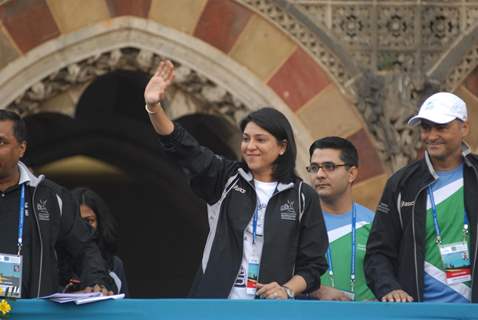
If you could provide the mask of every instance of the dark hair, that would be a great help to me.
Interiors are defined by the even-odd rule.
[[[27,139],[27,133],[25,121],[16,113],[15,112],[3,109],[0,109],[0,121],[12,121],[13,123],[13,133],[17,141],[21,143],[26,141]]]
[[[246,126],[251,121],[274,136],[279,142],[287,141],[287,145],[284,154],[279,156],[274,162],[273,175],[274,179],[280,182],[290,182],[298,177],[295,172],[296,157],[297,153],[296,149],[296,145],[292,128],[286,117],[279,111],[271,107],[265,107],[251,113],[241,120],[240,125],[241,130],[243,133]]]
[[[340,137],[334,136],[329,136],[317,140],[312,143],[309,149],[310,158],[312,158],[313,152],[317,149],[334,149],[340,151],[340,158],[346,165],[358,167],[358,163],[359,161],[357,149],[355,147],[349,140]]]
[[[75,188],[72,192],[74,199],[81,205],[85,205],[91,208],[96,215],[97,222],[96,239],[97,244],[104,258],[110,266],[113,264],[113,257],[117,251],[117,244],[118,240],[117,229],[117,224],[116,220],[111,213],[103,199],[96,193],[90,189],[82,187],[80,188]]]

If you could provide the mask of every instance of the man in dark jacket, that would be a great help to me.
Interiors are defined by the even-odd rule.
[[[24,164],[19,161],[26,149],[26,131],[24,121],[15,113],[5,110],[0,110],[0,262],[1,282],[6,273],[12,281],[4,295],[26,298],[44,296],[58,291],[59,287],[56,251],[61,248],[67,251],[75,260],[81,279],[83,287],[88,291],[94,290],[109,294],[104,286],[108,280],[104,262],[96,246],[91,239],[91,235],[86,224],[81,220],[77,205],[68,191],[43,177],[35,177]]]
[[[431,96],[423,103],[418,114],[409,120],[410,125],[420,124],[420,137],[426,149],[424,158],[408,165],[397,172],[388,180],[378,207],[368,242],[365,260],[365,270],[368,284],[378,299],[393,302],[423,301],[428,302],[478,302],[477,274],[476,269],[478,193],[478,159],[462,141],[469,132],[468,116],[465,101],[450,93],[441,92]]]

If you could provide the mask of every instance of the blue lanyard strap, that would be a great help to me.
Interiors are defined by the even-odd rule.
[[[253,217],[253,244],[255,244],[256,237],[257,231],[258,213],[260,205],[259,199],[258,198],[257,202]]]
[[[356,276],[356,268],[355,264],[356,256],[356,207],[354,202],[352,205],[352,217],[351,230],[352,228],[351,234],[352,238],[351,251],[351,271],[350,275],[351,287],[351,291],[354,292],[354,288]],[[334,276],[332,259],[331,248],[330,250],[330,243],[327,251],[328,273],[330,277],[331,281],[332,287],[335,287],[334,280]]]
[[[261,205],[259,199],[258,195],[256,194],[257,200],[256,207],[253,216],[253,244],[255,244],[255,242],[257,234],[257,233],[258,213]],[[273,195],[276,194],[278,185],[278,183],[277,182],[274,190]],[[255,192],[257,193],[257,191]]]
[[[442,241],[441,232],[438,222],[437,215],[437,210],[436,205],[434,199],[433,191],[432,191],[431,187],[428,187],[427,190],[430,201],[434,226],[435,231],[436,235],[435,243],[440,245]],[[464,232],[465,238],[468,233],[468,219],[466,209],[464,212]]]
[[[19,215],[18,239],[17,241],[18,249],[18,256],[19,254],[20,256],[23,243],[23,231],[24,221],[25,201],[25,184],[21,184],[20,194]]]
[[[328,268],[328,272],[331,282],[332,287],[335,287],[334,281],[334,277],[332,259],[330,247],[330,243],[326,253],[327,255]]]
[[[352,245],[351,266],[351,273],[350,277],[351,283],[351,291],[354,292],[355,278],[356,273],[355,270],[356,250],[356,208],[354,203],[352,206]]]

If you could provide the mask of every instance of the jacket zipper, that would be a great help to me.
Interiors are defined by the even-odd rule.
[[[39,275],[37,297],[40,297],[41,284],[42,276],[43,255],[43,243],[41,231],[37,215],[35,203],[36,193],[39,185],[37,185],[33,192],[32,201],[33,211],[37,228],[38,233],[40,241],[40,256]]]
[[[236,272],[236,277],[235,277],[231,286],[231,290],[232,290],[239,274],[240,269],[242,264],[242,260],[244,256],[244,243],[243,245],[243,249],[241,253],[241,261],[238,268]],[[246,229],[243,230],[242,238],[243,244],[244,242],[245,233],[246,231],[247,227],[246,225]],[[248,181],[245,179],[244,179],[252,188],[255,192],[255,189],[253,185]],[[254,191],[254,193],[256,197],[255,201],[257,206],[257,195]],[[245,274],[246,280],[246,289],[247,287],[247,274]],[[258,278],[259,280],[259,276],[258,274]]]
[[[238,270],[237,268],[236,277],[233,282],[231,286],[231,290],[232,289],[239,273],[241,266],[240,264]],[[262,258],[259,266],[258,281],[260,278],[260,276],[262,268]],[[284,191],[290,189],[288,188],[273,194],[269,200],[268,204],[272,198],[278,194]],[[255,191],[255,187],[248,180],[244,179],[252,188]],[[241,255],[241,263],[242,265],[242,261],[244,254],[244,245],[243,248]],[[255,193],[255,201],[257,207],[257,196],[256,192]],[[244,237],[247,227],[246,225],[246,229],[243,232],[243,236],[242,238],[244,242]],[[263,232],[265,235],[265,224],[264,222]],[[268,203],[265,209],[265,212],[268,212],[267,211]],[[246,283],[247,281],[247,273],[246,276]],[[265,222],[265,217],[264,220]]]
[[[414,203],[412,211],[412,231],[413,235],[414,253],[415,274],[415,278],[417,294],[418,302],[421,302],[420,292],[419,288],[418,277],[418,271],[417,250],[416,242],[415,223],[415,208],[418,197],[421,193],[424,190],[431,185],[434,181],[433,181],[421,188],[418,192],[414,200]]]
[[[263,229],[264,241],[265,243],[265,233],[266,235],[265,228],[266,225],[265,220],[265,214],[266,216],[268,206],[271,200],[278,194],[284,191],[290,189],[288,188],[281,191],[279,191],[273,194],[269,200],[266,206],[264,213],[264,224]],[[260,277],[262,269],[262,251],[261,253],[261,258],[259,268],[258,279],[259,281]],[[256,195],[256,206],[257,204],[257,193]],[[277,185],[276,188],[277,190]],[[255,188],[254,189],[255,191]]]
[[[471,271],[472,272],[471,287],[472,292],[473,294],[474,282],[475,270],[477,257],[478,251],[478,237],[475,231],[475,247],[474,254],[473,267]],[[472,297],[470,297],[470,300],[472,300]],[[478,222],[477,224],[477,229],[478,227]]]

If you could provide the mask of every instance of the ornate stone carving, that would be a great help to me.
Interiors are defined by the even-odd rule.
[[[292,37],[316,59],[343,90],[354,99],[376,141],[383,158],[393,170],[415,157],[416,138],[404,124],[415,109],[420,97],[427,94],[430,88],[437,88],[425,76],[429,70],[442,56],[458,37],[475,27],[478,22],[478,1],[435,0],[423,1],[376,0],[346,1],[316,0],[235,0],[269,19]],[[32,86],[9,106],[25,114],[37,112],[40,103],[74,86],[88,83],[98,76],[117,69],[137,70],[152,73],[161,58],[152,52],[130,48],[123,48],[95,56],[65,67]],[[184,92],[199,106],[201,112],[216,114],[224,117],[235,124],[247,110],[246,106],[218,85],[208,80],[205,76],[178,64],[178,69],[174,92]],[[478,45],[473,50],[469,50],[457,67],[451,65],[446,82],[446,88],[453,91],[478,64]],[[335,45],[344,49],[355,59],[343,60],[337,50],[330,49]],[[351,72],[350,65],[359,66],[365,70],[359,78],[359,72]],[[316,30],[323,31],[330,37],[328,42],[323,42]]]
[[[8,108],[19,112],[24,115],[39,112],[39,107],[42,102],[70,89],[71,87],[87,83],[93,80],[97,77],[118,69],[127,70],[140,70],[149,74],[153,74],[162,57],[152,52],[131,48],[122,48],[91,57],[65,67],[50,75],[46,78],[30,87],[27,91],[16,99]],[[198,106],[198,111],[223,117],[231,123],[236,124],[248,110],[244,104],[224,89],[210,80],[205,76],[176,62],[177,70],[174,86],[179,90],[191,95]]]
[[[424,70],[431,67],[440,55],[444,53],[457,37],[478,22],[478,1],[435,0],[423,2],[408,2],[393,0],[373,1],[375,0],[353,1],[304,0],[288,0],[286,2],[304,12],[311,20],[328,28],[335,37],[336,41],[345,43],[350,49],[358,64],[362,66],[367,66],[372,70],[390,70],[398,66],[404,71],[408,68],[422,65],[426,61]],[[412,58],[412,66],[408,60],[405,64],[400,58],[407,55]],[[371,59],[367,57],[377,57],[377,59]],[[268,12],[267,8],[262,11]]]
[[[478,65],[478,43],[462,58],[460,63],[450,72],[446,80],[446,89],[452,91],[456,89],[465,79]]]
[[[423,36],[423,41],[422,45],[426,48],[446,49],[459,35],[461,33],[460,22],[461,15],[458,7],[447,7],[443,6],[437,7],[433,6],[425,6],[422,11],[421,16],[421,24]]]
[[[416,39],[415,34],[416,32],[414,7],[388,6],[386,7],[380,7],[377,16],[376,30],[377,34],[377,40],[379,48],[397,50],[408,48],[414,48],[416,44]]]
[[[392,171],[398,170],[412,160],[417,159],[417,147],[419,147],[417,132],[406,123],[411,115],[415,113],[419,104],[432,93],[438,90],[438,85],[426,81],[420,73],[405,73],[397,71],[381,75],[375,74],[369,71],[364,73],[362,79],[357,84],[358,101],[357,106],[368,125],[370,131],[376,139],[376,146],[383,160]]]
[[[306,27],[303,22],[296,19],[285,10],[278,6],[276,1],[268,0],[235,0],[238,2],[251,8],[271,20],[293,37],[311,53],[325,68],[338,84],[345,87],[347,82],[350,80],[353,75],[346,72],[343,64],[320,40],[317,35]]]
[[[344,81],[349,79],[350,75],[336,76],[344,70],[341,60],[334,58],[334,65],[328,64],[326,57],[331,57],[330,53],[318,41],[310,41],[315,38],[310,27],[310,21],[332,35],[333,42],[341,44],[354,59],[354,64],[363,70],[362,76],[353,81],[354,85],[347,92],[355,101],[377,143],[378,148],[384,160],[393,171],[416,157],[416,151],[419,147],[417,137],[405,123],[414,112],[421,99],[439,89],[439,85],[427,77],[428,72],[454,43],[456,39],[476,26],[478,22],[478,1],[431,0],[427,1],[372,0],[354,1],[306,0],[235,0],[249,6],[278,24],[317,58],[328,71],[332,73],[339,84],[347,88]],[[478,45],[469,51],[457,67],[450,65],[446,84],[440,83],[441,89],[454,90],[478,64]],[[299,10],[309,21],[297,14],[293,10]]]
[[[372,25],[371,26],[370,8],[366,6],[360,6],[336,6],[332,7],[332,31],[341,39],[346,42],[348,46],[363,47],[371,46],[373,36],[371,31]]]

